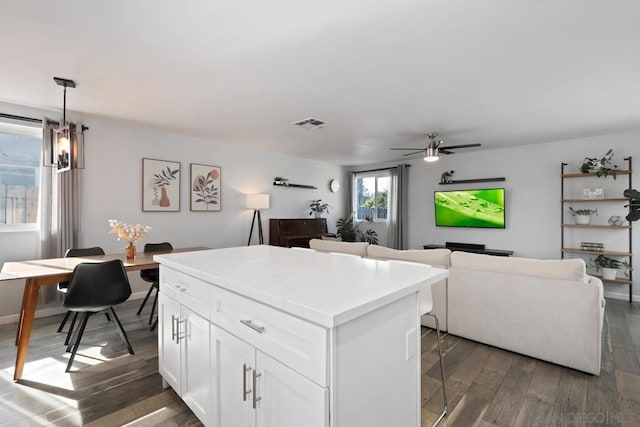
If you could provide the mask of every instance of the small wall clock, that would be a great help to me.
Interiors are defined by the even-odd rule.
[[[334,179],[332,179],[329,183],[329,185],[330,191],[335,193],[336,192],[340,189],[340,183],[338,180]]]

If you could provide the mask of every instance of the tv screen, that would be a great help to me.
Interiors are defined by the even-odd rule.
[[[434,191],[435,218],[436,226],[455,227],[498,228],[505,228],[505,213],[504,188],[446,191]]]

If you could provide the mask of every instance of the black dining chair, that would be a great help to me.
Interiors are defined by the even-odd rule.
[[[87,248],[71,248],[67,250],[64,256],[67,257],[73,257],[96,256],[105,255],[104,250],[100,247],[91,247]],[[73,329],[77,319],[77,313],[75,313],[70,325],[70,327],[65,340],[65,345],[68,345],[71,335]],[[72,312],[67,311],[57,330],[58,333],[61,333]],[[63,294],[67,294],[68,282],[59,282],[56,289]],[[109,314],[105,313],[107,320],[110,320]]]
[[[156,292],[154,298],[152,307],[149,318],[150,329],[154,330],[157,323],[153,321],[155,311],[157,304],[159,284],[159,269],[156,268],[150,269],[141,270],[140,274],[142,279],[151,283],[151,285],[143,301],[136,314],[140,315],[152,292],[153,292],[154,288]],[[173,248],[170,242],[164,242],[160,243],[147,243],[144,247],[144,253],[162,252],[171,251]]]
[[[67,348],[71,353],[65,372],[70,371],[89,318],[93,314],[107,310],[110,312],[119,334],[127,347],[129,354],[134,354],[133,348],[129,342],[127,336],[113,307],[127,300],[131,294],[130,284],[123,264],[121,259],[96,263],[81,263],[76,266],[69,280],[67,292],[63,305],[70,311],[81,314],[80,324],[73,334],[73,338]]]

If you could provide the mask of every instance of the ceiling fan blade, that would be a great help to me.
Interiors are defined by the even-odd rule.
[[[415,151],[411,153],[402,154],[404,155],[402,156],[407,156],[414,155],[420,153],[422,153],[426,150],[418,150],[420,151]]]
[[[441,148],[437,151],[441,154],[445,154],[447,155],[451,154],[454,154],[454,152],[450,151],[445,148]]]
[[[419,150],[419,149],[414,147],[415,148],[388,148],[391,150]],[[425,149],[420,149],[422,150],[423,150]]]
[[[465,148],[475,147],[479,147],[482,145],[479,143],[474,143],[476,144],[471,144],[457,145],[441,147],[448,150],[452,149]]]

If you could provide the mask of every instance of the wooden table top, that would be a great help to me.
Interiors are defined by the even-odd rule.
[[[19,279],[39,278],[51,276],[70,275],[77,265],[84,262],[103,262],[118,259],[122,261],[127,271],[132,271],[158,267],[158,263],[152,260],[154,255],[170,253],[189,252],[210,249],[205,247],[195,247],[191,248],[178,248],[171,251],[161,251],[149,253],[137,252],[136,257],[132,260],[127,259],[124,253],[82,257],[57,258],[36,260],[9,262],[5,262],[0,273],[0,281]]]

